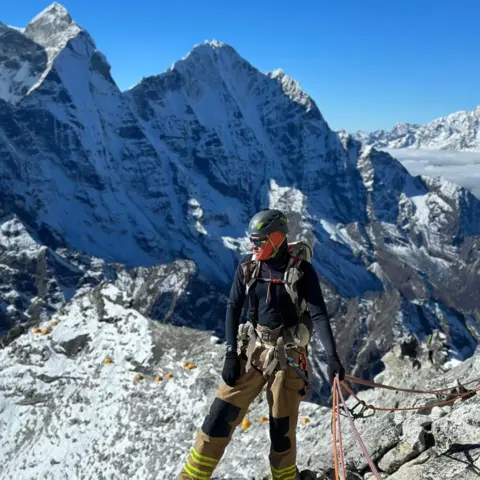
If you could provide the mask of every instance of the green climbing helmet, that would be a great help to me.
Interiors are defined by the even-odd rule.
[[[288,224],[286,216],[279,210],[275,209],[264,209],[252,217],[249,224],[247,233],[251,237],[266,236],[274,232],[280,232],[284,234],[288,234]]]

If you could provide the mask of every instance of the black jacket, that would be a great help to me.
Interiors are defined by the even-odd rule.
[[[251,306],[249,317],[253,316],[259,325],[273,329],[283,324],[286,328],[297,324],[297,311],[283,284],[278,284],[257,280],[253,285],[249,294]],[[300,267],[304,274],[298,282],[298,293],[300,298],[306,300],[308,308],[315,330],[319,332],[320,338],[328,355],[337,356],[334,340],[324,299],[315,269],[309,262],[302,261]],[[228,348],[236,351],[238,327],[246,297],[243,271],[240,265],[251,256],[247,256],[241,261],[237,268],[227,304],[226,321],[226,337]],[[274,258],[262,263],[259,278],[267,278],[282,279],[288,263],[289,255],[285,241],[280,250]],[[270,299],[267,303],[267,296],[270,284]]]

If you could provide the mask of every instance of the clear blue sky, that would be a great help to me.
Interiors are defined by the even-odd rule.
[[[440,116],[460,110],[469,110],[480,104],[480,0],[405,0],[392,2],[387,0],[254,0],[116,0],[66,0],[62,2],[77,23],[88,30],[111,64],[113,76],[122,90],[134,85],[141,77],[160,73],[189,52],[194,45],[214,38],[231,45],[261,72],[281,68],[298,81],[304,90],[314,98],[330,126],[335,129],[345,128],[350,131],[381,128],[390,129],[397,122],[425,123]],[[4,0],[0,6],[0,22],[22,27],[34,16],[50,4],[50,0]]]

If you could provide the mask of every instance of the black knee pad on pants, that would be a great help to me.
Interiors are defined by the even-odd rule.
[[[219,398],[216,397],[211,407],[209,413],[205,419],[202,426],[202,431],[207,435],[211,437],[227,437],[230,435],[232,428],[229,422],[233,422],[237,419],[241,409]]]
[[[275,418],[270,415],[270,437],[273,451],[280,453],[284,452],[291,448],[291,442],[287,435],[289,430],[289,417]]]

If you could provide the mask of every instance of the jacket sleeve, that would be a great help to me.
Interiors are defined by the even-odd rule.
[[[237,351],[237,336],[239,321],[241,317],[246,296],[245,292],[244,277],[240,262],[237,267],[227,303],[226,314],[226,322],[225,327],[227,347],[227,351]]]
[[[338,358],[335,342],[332,331],[325,302],[317,274],[313,266],[309,262],[303,261],[301,267],[304,274],[299,283],[299,294],[305,299],[314,326],[314,330],[318,331],[321,340],[327,354]]]

